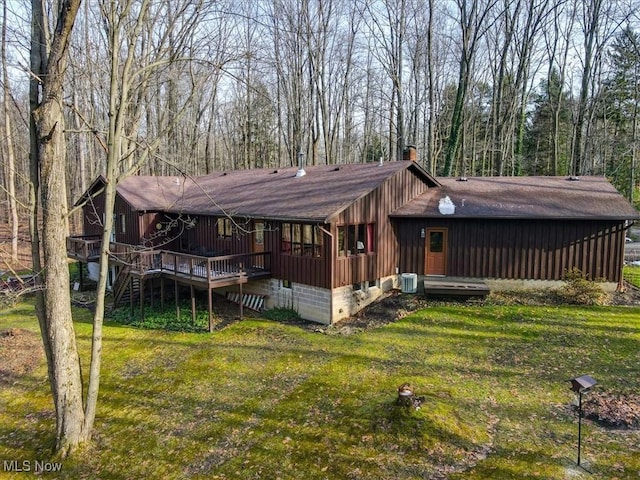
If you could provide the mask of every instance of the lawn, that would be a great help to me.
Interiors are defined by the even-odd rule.
[[[576,478],[638,479],[640,474],[640,431],[606,429],[588,420],[584,422],[582,458],[592,475],[575,468],[577,427],[568,378],[587,373],[599,380],[598,390],[640,389],[640,307],[556,307],[457,305],[433,305],[386,326],[350,335],[331,335],[263,319],[248,319],[211,334],[159,331],[109,324],[104,328],[104,353],[101,391],[94,442],[63,462],[57,474],[9,473],[7,461],[25,462],[33,468],[36,460],[49,462],[54,428],[45,364],[0,387],[0,478],[125,479],[143,478],[292,479],[475,479]],[[0,330],[17,327],[38,332],[31,305],[20,304],[0,314]],[[408,381],[425,400],[419,410],[395,406],[397,387]],[[89,312],[75,309],[77,335],[84,360],[88,359],[90,340]]]

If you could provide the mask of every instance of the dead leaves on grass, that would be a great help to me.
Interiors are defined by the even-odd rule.
[[[604,426],[613,428],[634,429],[640,428],[640,394],[636,393],[614,393],[603,391],[596,391],[591,393],[583,404],[583,411],[586,417],[591,419]]]
[[[14,382],[24,375],[29,373],[39,366],[44,356],[42,341],[39,335],[31,331],[17,328],[0,331],[0,384],[9,384]]]

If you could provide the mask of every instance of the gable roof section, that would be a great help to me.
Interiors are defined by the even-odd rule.
[[[438,182],[415,162],[407,161],[385,162],[381,167],[376,163],[311,166],[305,167],[306,175],[298,178],[296,167],[272,169],[240,170],[190,178],[174,177],[132,176],[121,181],[118,186],[118,192],[136,211],[160,211],[190,214],[246,216],[256,218],[287,220],[301,220],[326,222],[361,198],[380,186],[398,172],[407,169],[430,186],[439,186]]]
[[[87,189],[78,199],[73,206],[78,206],[83,204],[87,202],[104,188],[106,184],[105,178],[101,175],[100,175],[94,179],[94,180]]]
[[[611,184],[605,177],[581,177],[577,180],[561,177],[529,176],[531,177],[469,177],[466,182],[453,178],[440,178],[441,188],[431,189],[392,213],[393,217],[439,218],[469,218],[594,219],[627,220],[640,219],[639,214],[631,205]],[[448,195],[455,205],[455,213],[450,215],[441,215],[438,210],[439,200]]]

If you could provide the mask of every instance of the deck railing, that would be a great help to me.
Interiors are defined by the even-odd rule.
[[[270,253],[266,252],[239,254],[209,257],[200,256],[167,251],[162,251],[162,259],[161,268],[163,272],[167,271],[173,274],[193,280],[214,280],[229,277],[243,275],[251,276],[270,271]]]
[[[141,275],[155,272],[178,276],[193,281],[213,281],[224,278],[243,275],[250,277],[264,274],[270,271],[270,252],[262,252],[206,256],[196,255],[164,250],[155,250],[133,245],[115,242],[110,242],[110,261],[117,264],[128,266],[130,271]],[[89,258],[89,253],[95,251],[98,255],[101,241],[99,237],[68,237],[67,244],[69,255],[78,258]]]
[[[100,256],[101,238],[99,235],[93,235],[91,236],[71,236],[66,238],[66,245],[68,256],[75,258],[83,259],[87,260],[91,258],[96,258]]]

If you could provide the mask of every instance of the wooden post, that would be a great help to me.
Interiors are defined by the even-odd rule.
[[[178,288],[178,284],[177,280],[178,279],[174,280],[175,304],[176,308],[176,318],[179,322],[180,316],[179,298]]]
[[[82,262],[78,262],[79,268],[80,291],[84,291],[83,272],[83,264]]]
[[[133,292],[133,276],[130,275],[129,277],[130,303],[130,314],[133,318],[134,311]]]
[[[161,309],[164,310],[165,304],[165,293],[164,284],[165,286],[164,278],[164,274],[161,274],[160,280],[161,296],[161,300],[160,298],[161,304]]]
[[[142,276],[139,280],[139,283],[140,287],[139,291],[140,309],[141,319],[144,320],[145,311],[144,310],[144,300],[145,296],[144,293],[144,280]]]
[[[190,285],[191,303],[192,318],[192,322],[195,326],[196,320],[196,309],[195,300],[194,289],[193,285]]]
[[[243,318],[243,294],[242,283],[243,267],[243,263],[239,263],[240,277],[239,289],[240,297],[239,301],[240,305],[240,320],[244,319]]]
[[[212,290],[209,286],[208,291],[208,311],[209,329],[210,334],[213,330],[213,325],[212,304]]]

